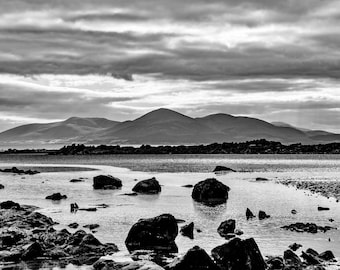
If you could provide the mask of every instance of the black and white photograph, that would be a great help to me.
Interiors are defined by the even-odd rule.
[[[0,0],[0,269],[7,270],[340,270],[340,0]]]

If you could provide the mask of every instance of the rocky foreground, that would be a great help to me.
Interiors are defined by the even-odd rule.
[[[272,257],[264,260],[254,238],[242,239],[235,237],[224,244],[213,249],[210,256],[206,251],[197,246],[193,247],[183,256],[178,258],[173,255],[170,263],[157,258],[164,256],[171,258],[169,253],[178,251],[175,240],[179,231],[176,219],[171,214],[166,214],[153,218],[140,220],[132,226],[126,240],[126,245],[134,261],[123,262],[101,259],[102,256],[113,254],[118,251],[117,245],[110,243],[102,243],[92,235],[82,230],[71,233],[65,229],[57,231],[52,227],[57,224],[50,218],[37,212],[35,207],[20,205],[12,201],[0,202],[0,268],[14,266],[18,269],[27,269],[27,264],[34,262],[40,262],[38,270],[42,263],[56,264],[60,266],[64,266],[70,263],[77,265],[91,265],[94,270],[112,270],[116,269],[133,270],[198,270],[202,269],[221,270],[238,270],[313,269],[323,270],[325,266],[336,263],[332,251],[326,251],[320,254],[310,248],[303,252],[301,258],[294,252],[295,248],[287,249],[282,257]],[[223,225],[224,229],[236,230],[234,222],[228,222]],[[144,253],[149,260],[145,260],[145,256],[137,256]]]

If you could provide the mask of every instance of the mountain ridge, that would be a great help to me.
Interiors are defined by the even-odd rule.
[[[282,122],[278,122],[270,123],[260,119],[243,116],[235,116],[228,114],[221,113],[211,114],[206,116],[194,118],[166,108],[161,108],[145,114],[133,120],[119,122],[104,118],[94,117],[71,117],[63,121],[43,124],[36,123],[19,126],[0,133],[0,142],[5,143],[22,143],[36,141],[41,141],[44,143],[66,143],[119,144],[170,144],[174,145],[185,144],[195,144],[231,142],[240,142],[258,139],[264,139],[276,141],[283,143],[297,143],[310,144],[340,141],[340,134],[336,134],[321,130],[303,130]],[[280,123],[276,125],[273,123]]]

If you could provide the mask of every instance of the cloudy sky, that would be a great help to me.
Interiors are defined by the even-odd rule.
[[[194,117],[218,112],[255,117],[270,121],[281,121],[302,127],[340,132],[340,27],[340,0],[314,0],[126,0],[0,0],[0,130],[27,123],[56,121],[73,116],[92,116],[120,120],[132,119],[158,107],[167,107]]]

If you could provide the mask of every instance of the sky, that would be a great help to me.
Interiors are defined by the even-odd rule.
[[[0,131],[16,126],[29,123],[60,121],[72,116],[87,117],[103,117],[120,121],[133,119],[159,107],[172,109],[193,117],[198,117],[215,113],[225,113],[259,118],[270,122],[275,121],[285,122],[300,127],[340,132],[340,29],[340,1],[335,0],[122,0],[0,0]]]

